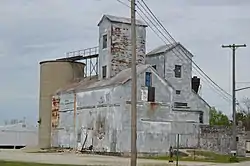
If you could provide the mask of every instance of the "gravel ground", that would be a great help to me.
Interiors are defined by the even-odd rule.
[[[74,154],[42,153],[26,153],[20,150],[0,150],[0,160],[16,161],[31,162],[41,163],[56,164],[68,164],[75,165],[104,166],[129,166],[130,159],[129,158],[125,158],[108,156],[88,155],[82,154],[78,155]],[[180,162],[179,166],[213,166],[211,165],[218,166],[224,166],[228,165],[235,166],[250,166],[250,162],[243,163],[237,164],[218,164],[210,163],[190,162]],[[170,165],[167,161],[154,160],[142,159],[138,159],[138,166],[166,166]],[[176,164],[171,164],[171,165],[175,165]]]

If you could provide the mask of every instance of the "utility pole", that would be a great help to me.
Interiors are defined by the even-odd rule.
[[[232,103],[233,119],[233,125],[232,129],[233,135],[233,146],[231,152],[232,153],[237,154],[237,143],[236,136],[237,138],[237,133],[236,128],[237,130],[236,121],[236,88],[235,84],[236,86],[235,75],[235,64],[236,59],[235,55],[236,49],[242,47],[246,47],[246,44],[240,45],[234,44],[232,45],[222,45],[222,48],[231,48],[232,50],[232,55],[233,57],[232,64],[233,62],[232,66],[233,64],[232,71],[232,95],[233,93],[232,99]]]
[[[136,17],[135,4],[135,0],[131,0],[131,35],[132,53],[132,59],[131,74],[132,78],[131,97],[131,166],[136,166],[137,164],[137,143],[136,145],[137,137],[137,84],[136,75],[137,77],[136,70]]]

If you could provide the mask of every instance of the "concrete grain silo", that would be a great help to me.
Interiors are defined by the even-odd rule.
[[[40,62],[40,88],[39,111],[39,137],[38,141],[39,145],[39,148],[49,148],[51,145],[51,129],[52,103],[52,95],[60,88],[62,88],[71,83],[75,81],[74,80],[78,78],[82,78],[84,75],[84,63],[76,62],[63,61],[59,61],[53,60],[55,61],[46,61]]]

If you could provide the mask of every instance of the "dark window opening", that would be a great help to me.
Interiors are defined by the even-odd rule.
[[[145,86],[150,87],[152,86],[152,76],[151,72],[146,72],[145,77]]]
[[[237,143],[239,141],[239,137],[237,135],[236,139]]]
[[[148,87],[148,101],[151,102],[155,102],[155,87]]]
[[[102,77],[105,78],[106,78],[106,76],[107,70],[106,72],[107,68],[108,67],[104,66],[102,68]]]
[[[103,49],[107,48],[107,35],[103,35]]]
[[[181,65],[175,65],[175,71],[174,69],[175,75],[176,78],[181,78]]]
[[[199,119],[199,123],[203,124],[204,123],[203,116],[203,112],[200,112]]]
[[[81,131],[78,131],[77,136],[77,142],[81,142]]]
[[[181,94],[181,91],[180,90],[176,90],[176,94]]]
[[[187,103],[177,102],[175,102],[174,105],[174,107],[187,107]]]
[[[156,70],[156,65],[151,66]]]

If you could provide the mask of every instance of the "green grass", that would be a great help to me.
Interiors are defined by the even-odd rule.
[[[231,156],[230,155],[226,155],[218,154],[213,152],[205,151],[195,150],[195,153],[194,150],[187,150],[188,153],[192,155],[187,157],[179,156],[179,161],[190,161],[207,162],[224,163],[236,162],[235,158],[233,158],[235,159],[230,161]],[[150,157],[150,159],[165,160],[169,160],[169,156],[159,156],[155,157]],[[250,158],[243,157],[239,158],[241,157],[237,158],[239,162],[244,161],[250,161]],[[173,157],[174,161],[176,160],[176,157]]]
[[[0,166],[72,166],[74,165],[70,165],[56,164],[46,164],[32,163],[20,162],[4,161],[0,161]]]

